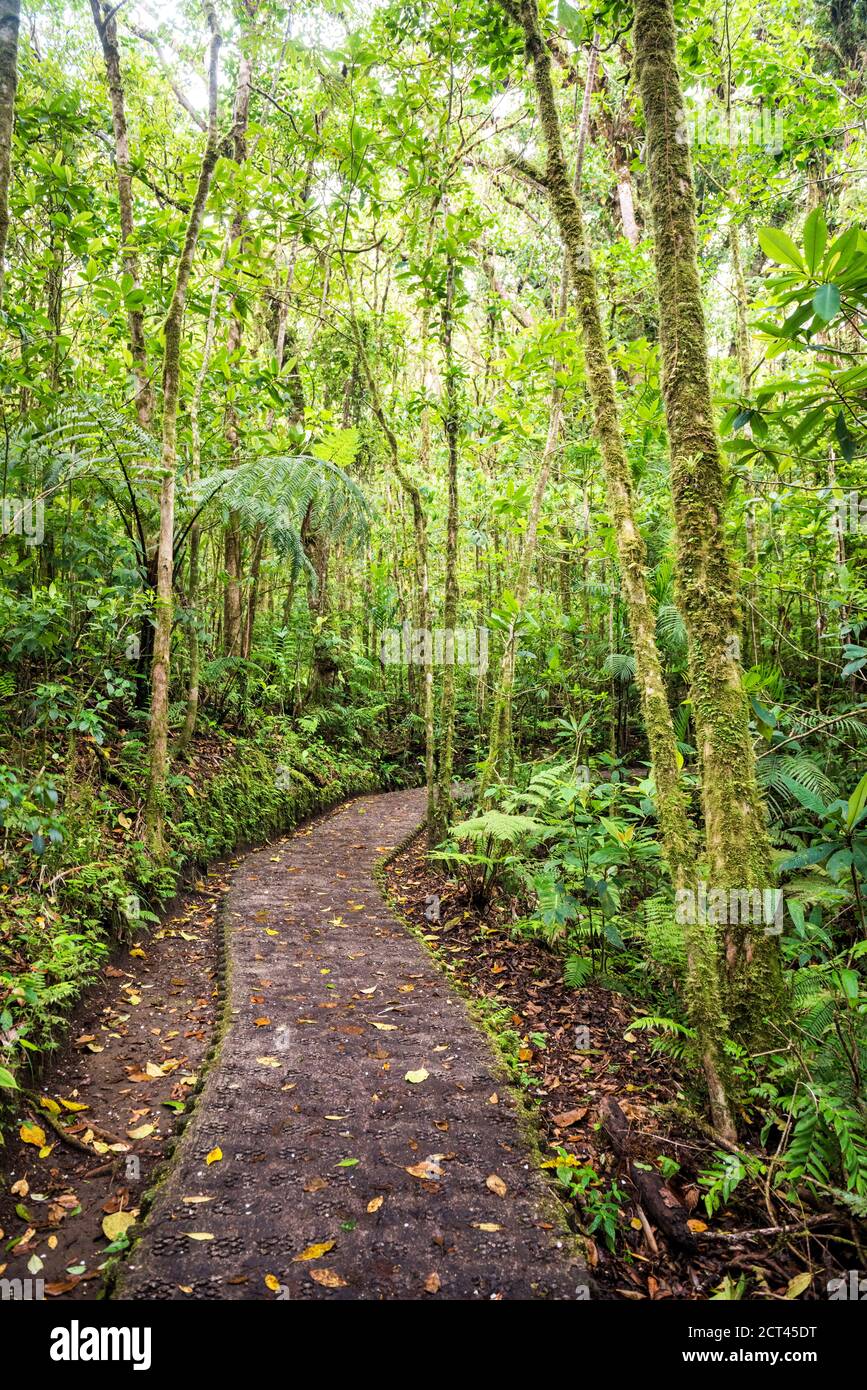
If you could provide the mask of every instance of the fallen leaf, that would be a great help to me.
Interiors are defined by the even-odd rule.
[[[114,1213],[104,1217],[102,1223],[102,1230],[108,1240],[114,1242],[126,1233],[127,1229],[134,1224],[137,1214],[137,1209]]]
[[[272,1292],[278,1292],[281,1286],[279,1281],[275,1275],[271,1274],[264,1275],[264,1283]]]
[[[486,1187],[500,1197],[505,1198],[507,1191],[507,1186],[503,1179],[496,1174],[492,1174],[486,1178]]]
[[[428,1078],[429,1073],[425,1068],[421,1068],[413,1071],[408,1071],[405,1075],[405,1081],[415,1084],[419,1084]]]
[[[143,1139],[154,1133],[156,1125],[152,1123],[148,1123],[137,1127],[133,1129],[129,1129],[127,1132],[128,1137],[135,1140]]]
[[[61,1296],[73,1290],[81,1279],[77,1276],[73,1276],[66,1280],[47,1283],[44,1284],[44,1292],[50,1296]]]
[[[210,1241],[215,1238],[213,1233],[205,1232],[186,1232],[184,1233],[189,1239],[201,1242]]]
[[[222,1161],[223,1155],[220,1147],[216,1147],[207,1154],[206,1163],[209,1166],[214,1163]]]
[[[20,1138],[24,1143],[34,1145],[41,1148],[45,1146],[46,1139],[45,1132],[39,1126],[29,1123],[25,1123],[20,1126],[19,1132]]]
[[[707,1230],[708,1228],[707,1224],[697,1219],[690,1219],[687,1223],[688,1228],[693,1232],[698,1234]]]
[[[309,1245],[299,1254],[294,1257],[294,1262],[308,1261],[315,1260],[320,1258],[334,1247],[335,1241],[328,1241]]]
[[[424,1286],[426,1293],[434,1294],[440,1291],[441,1285],[441,1281],[439,1276],[436,1272],[432,1272],[425,1280]]]
[[[474,1228],[487,1233],[492,1233],[500,1231],[502,1228],[498,1223],[472,1223]]]
[[[366,1211],[371,1214],[379,1210],[383,1204],[384,1198],[381,1194],[371,1200],[367,1205]]]
[[[561,1112],[552,1117],[554,1124],[561,1128],[565,1128],[579,1123],[588,1113],[589,1107],[582,1107],[582,1108]]]
[[[310,1271],[310,1277],[316,1282],[324,1287],[333,1288],[341,1288],[347,1286],[347,1281],[334,1271],[329,1269],[319,1269]]]
[[[786,1289],[784,1297],[788,1300],[798,1298],[810,1285],[813,1279],[813,1273],[810,1271],[805,1271],[792,1278],[789,1282]]]

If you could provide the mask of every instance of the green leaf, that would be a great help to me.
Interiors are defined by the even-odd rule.
[[[14,1076],[9,1070],[4,1067],[0,1066],[0,1087],[17,1090],[18,1086]]]
[[[817,207],[807,218],[804,227],[804,249],[808,267],[811,273],[815,272],[821,264],[828,235],[828,228],[821,208]]]
[[[758,233],[759,244],[769,258],[779,264],[788,264],[799,270],[806,270],[805,264],[800,252],[791,237],[780,229],[770,228],[761,228]]]
[[[812,306],[816,315],[826,323],[830,322],[839,311],[841,299],[839,290],[834,284],[822,284],[813,296]]]
[[[581,43],[584,35],[584,21],[582,13],[566,0],[559,0],[557,11],[558,21],[573,44],[577,45]]]

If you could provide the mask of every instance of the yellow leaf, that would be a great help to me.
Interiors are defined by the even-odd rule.
[[[129,1227],[134,1224],[137,1214],[137,1209],[122,1211],[105,1216],[102,1222],[102,1230],[108,1240],[113,1242],[126,1233]]]
[[[432,1272],[426,1279],[424,1285],[426,1292],[433,1294],[439,1292],[441,1287],[441,1281],[439,1276],[436,1272]]]
[[[89,1108],[87,1104],[74,1102],[61,1098],[60,1104],[69,1111],[73,1112],[77,1112],[85,1110]]]
[[[688,1228],[695,1233],[701,1233],[707,1230],[708,1228],[707,1224],[697,1219],[690,1219],[687,1223]]]
[[[265,1285],[273,1292],[278,1292],[281,1286],[279,1281],[275,1275],[271,1274],[267,1274],[264,1278]]]
[[[805,1271],[792,1278],[789,1282],[784,1296],[787,1300],[796,1299],[809,1287],[813,1279],[813,1275],[811,1271]]]
[[[128,1137],[137,1140],[146,1138],[154,1132],[156,1128],[156,1124],[148,1123],[137,1127],[133,1129],[129,1129],[127,1132]]]
[[[415,1084],[419,1084],[428,1078],[429,1072],[423,1068],[413,1071],[408,1071],[405,1075],[405,1081]]]
[[[40,1096],[40,1105],[50,1113],[54,1115],[57,1115],[61,1113],[61,1109],[57,1102],[45,1096]]]
[[[47,1158],[53,1150],[55,1144],[53,1144],[43,1146],[39,1151],[38,1156],[41,1160]]]
[[[302,1252],[294,1257],[294,1262],[313,1260],[319,1259],[334,1247],[335,1241],[329,1241],[320,1243],[312,1244],[304,1249]]]
[[[486,1180],[486,1184],[487,1188],[502,1198],[506,1196],[507,1186],[503,1179],[496,1174],[492,1174]]]
[[[484,1232],[491,1233],[500,1231],[502,1229],[500,1225],[496,1223],[472,1223],[474,1228]]]
[[[19,1131],[20,1139],[25,1143],[34,1145],[40,1148],[45,1146],[46,1139],[45,1132],[39,1126],[29,1123],[21,1124]]]
[[[383,1203],[384,1198],[381,1194],[371,1200],[367,1205],[366,1211],[371,1214],[379,1210]]]
[[[161,1065],[148,1061],[145,1070],[148,1077],[155,1078],[161,1077],[165,1074]]]
[[[380,1031],[397,1031],[397,1025],[393,1025],[375,1022],[373,1022],[371,1026]]]
[[[267,1067],[277,1068],[281,1065],[279,1059],[269,1056],[256,1057],[257,1064]]]
[[[189,1239],[202,1242],[205,1241],[210,1241],[214,1239],[213,1233],[203,1232],[185,1232],[185,1234]]]
[[[131,957],[145,959],[146,955],[145,951],[140,947],[133,947],[129,953]]]
[[[329,1269],[311,1270],[310,1276],[313,1280],[324,1287],[333,1288],[341,1288],[347,1286],[346,1281],[334,1271]]]
[[[206,1163],[209,1166],[214,1163],[222,1161],[223,1155],[220,1147],[216,1147],[207,1154]]]

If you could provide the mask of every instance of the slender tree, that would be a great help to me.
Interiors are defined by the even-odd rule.
[[[9,190],[11,174],[11,155],[15,100],[17,85],[17,60],[20,19],[20,0],[0,0],[0,309],[3,302],[5,271],[5,256],[9,225]]]
[[[146,826],[149,845],[157,856],[164,854],[163,823],[163,803],[168,764],[168,726],[171,643],[174,613],[173,594],[175,488],[177,460],[177,435],[184,309],[199,236],[205,215],[210,188],[221,145],[217,122],[219,55],[221,36],[213,6],[207,5],[206,14],[211,35],[208,79],[209,109],[207,138],[176,270],[174,286],[164,327],[162,451],[162,471],[154,647],[151,684],[148,784],[146,802]]]

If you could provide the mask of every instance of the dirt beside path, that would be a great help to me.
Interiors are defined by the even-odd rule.
[[[546,1215],[544,1184],[533,1165],[510,1100],[497,1078],[489,1045],[418,942],[388,911],[371,873],[379,857],[409,834],[423,817],[423,791],[359,797],[240,862],[225,904],[228,938],[230,1022],[173,1165],[125,1265],[115,1295],[124,1299],[423,1299],[582,1298],[587,1274]]]

